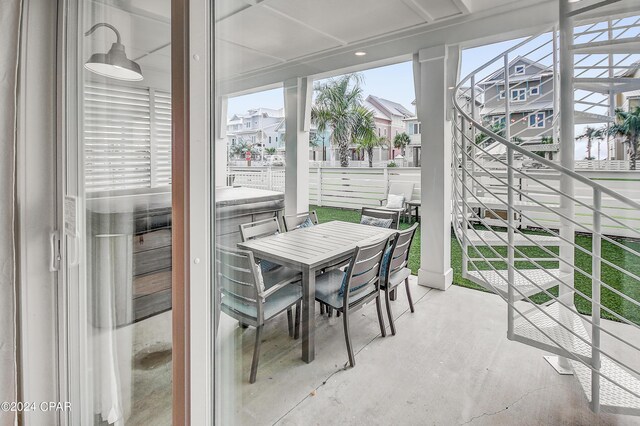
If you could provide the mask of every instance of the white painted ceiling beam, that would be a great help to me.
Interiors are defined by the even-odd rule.
[[[331,39],[335,41],[342,46],[345,46],[349,43],[333,35],[323,31],[298,19],[295,18],[279,10],[274,8],[267,5],[264,5],[263,7],[279,15],[286,19],[296,23],[306,28],[323,36]]]
[[[433,16],[424,8],[420,5],[414,0],[402,0],[404,4],[406,4],[409,8],[415,12],[427,23],[433,22],[435,20]]]

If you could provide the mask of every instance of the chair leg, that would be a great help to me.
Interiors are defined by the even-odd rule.
[[[299,339],[300,335],[300,328],[301,318],[302,304],[300,300],[296,305],[295,316],[295,324],[294,339]]]
[[[263,326],[261,325],[256,327],[256,338],[250,375],[250,383],[255,383],[257,371],[260,352],[261,339]]]
[[[327,307],[328,316],[329,318],[333,317],[333,308],[332,308],[328,306]]]
[[[325,307],[324,303],[320,302],[320,314],[323,315],[324,315],[325,311]]]
[[[287,310],[287,314],[288,326],[289,336],[292,337],[294,336],[293,321],[293,314],[292,309],[290,306]]]
[[[340,317],[341,316],[341,312],[340,311],[336,311],[336,317]]]
[[[349,325],[348,312],[345,312],[343,316],[343,320],[344,332],[347,349],[350,364],[351,368],[355,366],[355,360],[352,348],[349,329]]]
[[[387,314],[389,319],[391,331],[392,335],[396,335],[396,332],[395,325],[391,308],[390,292],[387,288],[385,291],[385,299],[387,311]]]
[[[409,278],[405,279],[405,286],[408,300],[411,312],[413,313],[415,312],[411,294],[409,284]]]
[[[397,298],[397,292],[395,287],[390,293],[390,300],[395,301]]]
[[[382,312],[380,296],[379,293],[377,298],[376,296],[376,305],[378,318],[382,337],[386,337],[386,331]]]

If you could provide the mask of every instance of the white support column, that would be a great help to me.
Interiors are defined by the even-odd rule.
[[[285,214],[294,214],[308,211],[309,205],[309,136],[311,100],[313,82],[310,77],[290,79],[284,82],[285,129]]]
[[[452,92],[458,77],[460,50],[458,46],[447,46],[443,45],[422,50],[414,56],[414,76],[417,104],[417,116],[422,125],[421,176],[421,198],[422,202],[421,217],[421,264],[418,276],[419,285],[445,290],[452,284],[453,276],[450,255],[451,233],[451,147]]]
[[[227,186],[227,180],[228,153],[227,128],[227,116],[228,96],[217,96],[215,104],[215,127],[216,129],[214,142],[215,144],[215,163],[214,167],[215,179],[215,186]]]

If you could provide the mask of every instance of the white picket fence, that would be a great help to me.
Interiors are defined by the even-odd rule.
[[[381,200],[386,197],[388,186],[393,182],[411,182],[415,184],[412,199],[420,199],[421,184],[420,175],[420,168],[396,168],[376,167],[372,168],[310,167],[309,192],[310,203],[315,205],[359,210],[362,206],[379,206]],[[284,168],[272,168],[246,167],[230,169],[228,184],[236,186],[243,186],[284,192]],[[613,217],[615,221],[603,217],[602,226],[605,234],[638,238],[638,234],[620,225],[618,221],[629,227],[640,230],[640,212],[623,208],[619,203],[604,196],[602,202],[604,212]],[[605,171],[579,170],[583,175],[605,185],[631,199],[640,200],[640,172],[626,171]],[[557,229],[559,225],[556,220],[557,216],[539,209],[528,210],[524,208],[518,219],[518,225],[524,228],[534,228],[542,226]],[[519,188],[526,194],[534,194],[537,200],[548,199],[549,205],[559,205],[559,196],[536,180],[516,177]],[[486,186],[498,197],[506,199],[506,188],[497,178],[490,177],[486,175],[480,178]],[[530,174],[546,184],[555,188],[559,187],[559,176],[547,170],[539,170]],[[576,197],[587,205],[592,205],[592,193],[588,188],[577,185],[575,190]],[[592,220],[590,210],[578,204],[576,208],[576,219],[587,226]],[[523,201],[528,201],[525,195],[519,195]],[[500,177],[500,173],[496,171],[495,176]],[[493,197],[489,193],[484,196]]]

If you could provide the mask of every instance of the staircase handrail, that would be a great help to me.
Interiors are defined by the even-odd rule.
[[[494,140],[519,153],[528,158],[534,159],[538,162],[546,166],[563,174],[565,174],[590,187],[598,190],[617,200],[640,210],[640,203],[622,195],[578,173],[552,161],[532,153],[518,145],[495,133],[473,118],[460,104],[457,93],[462,90],[463,85],[469,81],[477,73],[501,58],[507,57],[512,52],[535,39],[549,30],[545,31],[530,37],[517,44],[474,70],[461,80],[456,86],[452,96],[455,110],[479,130]]]

